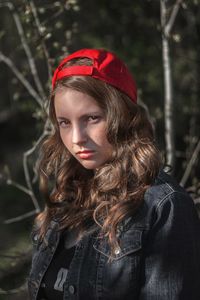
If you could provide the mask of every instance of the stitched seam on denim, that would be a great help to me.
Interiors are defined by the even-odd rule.
[[[168,194],[162,199],[160,201],[157,205],[156,209],[156,213],[157,211],[162,205],[164,201],[168,198],[170,198],[168,197],[176,193],[181,193],[177,191],[175,191],[173,190],[172,192]],[[182,194],[184,194],[183,192]]]
[[[161,201],[161,203],[160,201],[156,209],[157,212],[157,209],[161,208],[160,207],[163,203],[167,197],[173,194],[178,194],[182,195],[186,197],[187,195],[188,197],[190,196],[184,193],[185,192],[177,191],[176,190],[171,193],[167,195],[166,194],[166,198],[165,196]]]
[[[168,186],[170,190],[176,192],[169,183],[163,180],[162,177],[163,176],[160,176],[158,177],[160,181]]]

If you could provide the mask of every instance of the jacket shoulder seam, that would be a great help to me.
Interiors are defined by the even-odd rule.
[[[172,195],[177,194],[181,195],[181,194],[185,196],[187,195],[183,192],[179,191],[177,191],[172,189],[172,191],[165,196],[165,197],[160,200],[160,201],[157,205],[156,210],[158,210],[168,198]]]

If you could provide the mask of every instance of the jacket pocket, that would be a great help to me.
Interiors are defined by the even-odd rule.
[[[104,255],[112,260],[117,260],[122,258],[122,257],[136,253],[142,249],[142,236],[143,230],[139,228],[138,230],[134,228],[122,234],[118,241],[119,243],[119,248],[118,248],[114,250],[114,254],[111,254],[111,249],[107,239],[105,238],[98,238],[93,245],[94,249],[98,252]]]

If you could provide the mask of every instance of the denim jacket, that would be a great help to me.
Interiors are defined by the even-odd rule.
[[[111,253],[107,238],[99,238],[99,228],[90,233],[85,234],[76,246],[75,253],[70,265],[67,279],[64,286],[64,299],[76,300],[80,299],[95,300],[189,300],[200,300],[200,222],[192,200],[182,188],[168,175],[161,171],[155,182],[145,193],[143,204],[137,213],[123,221],[119,227],[118,234],[120,247],[109,260]],[[37,235],[33,235],[34,250],[30,275],[28,281],[29,292],[31,300],[39,299],[39,291],[43,277],[52,259],[59,241],[60,233],[57,229],[59,224],[52,220],[43,242],[38,240]]]

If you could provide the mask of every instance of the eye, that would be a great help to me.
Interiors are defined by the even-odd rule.
[[[87,116],[89,117],[87,118],[90,123],[96,123],[102,118],[100,116],[96,115],[89,115],[91,116]]]
[[[66,128],[70,126],[70,122],[66,120],[58,120],[58,124],[60,128]]]

